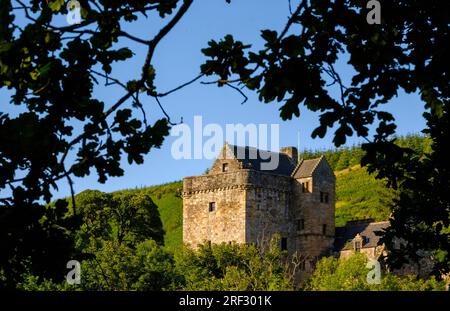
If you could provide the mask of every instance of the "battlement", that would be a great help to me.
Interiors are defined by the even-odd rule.
[[[266,172],[249,169],[239,169],[241,170],[231,172],[223,173],[200,175],[202,176],[188,177],[184,178],[183,183],[183,195],[187,195],[195,193],[218,190],[230,188],[262,188],[262,187],[281,191],[290,192],[292,179],[287,176],[282,176]]]

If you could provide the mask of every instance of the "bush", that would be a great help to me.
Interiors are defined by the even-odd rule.
[[[253,245],[225,244],[218,245],[201,245],[198,250],[185,249],[176,255],[176,269],[181,276],[182,288],[188,290],[292,290],[293,286],[287,274],[286,266],[284,264],[285,254],[279,250],[279,248],[273,245],[266,251],[262,251]]]
[[[317,264],[316,269],[312,275],[307,281],[304,287],[305,290],[332,291],[399,291],[418,290],[422,291],[427,290],[445,290],[445,286],[444,282],[437,281],[434,277],[426,280],[420,279],[413,275],[402,277],[387,272],[382,275],[380,284],[369,284],[366,280],[369,270],[366,266],[367,262],[367,257],[363,254],[357,253],[351,257],[346,259],[340,259],[332,257],[323,257]]]
[[[141,243],[135,248],[113,241],[105,241],[102,247],[95,255],[95,259],[82,261],[82,275],[81,288],[89,290],[158,290],[173,289],[176,278],[173,267],[174,263],[172,255],[167,252],[153,240],[148,240]]]

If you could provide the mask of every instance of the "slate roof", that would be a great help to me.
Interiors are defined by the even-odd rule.
[[[369,220],[352,221],[347,223],[345,227],[336,227],[335,234],[335,238],[334,247],[335,251],[339,251],[347,249],[351,249],[353,246],[349,244],[356,236],[358,233],[363,239],[362,248],[369,248],[376,247],[380,239],[380,236],[376,235],[376,232],[381,231],[389,226],[389,221],[379,222],[371,222],[374,220],[368,219]]]
[[[279,175],[290,176],[297,178],[310,177],[320,162],[324,157],[322,156],[315,159],[302,160],[297,164],[286,154],[279,152],[275,152],[257,149],[257,148],[246,146],[245,147],[228,144],[229,148],[232,150],[234,157],[243,163],[243,167],[260,171],[262,171],[261,164],[265,162],[268,163],[272,157],[279,156],[279,165],[273,170],[265,170],[263,171]]]
[[[297,178],[311,177],[314,172],[314,171],[322,159],[323,157],[322,155],[321,157],[313,159],[304,160],[302,159],[297,166],[294,172],[293,171],[293,175],[296,179]]]
[[[279,156],[279,163],[277,167],[273,170],[265,170],[263,171],[279,175],[290,176],[295,168],[295,164],[293,160],[287,155],[283,153],[260,150],[256,148],[247,146],[245,147],[237,146],[233,145],[229,145],[230,149],[232,150],[234,155],[239,161],[243,163],[243,167],[256,170],[261,171],[261,163],[267,162],[266,163],[270,162],[271,157]]]

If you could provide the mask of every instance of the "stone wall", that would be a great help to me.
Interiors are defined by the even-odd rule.
[[[230,242],[246,243],[245,234],[246,229],[245,216],[245,202],[246,198],[245,193],[248,186],[248,177],[245,171],[237,171],[239,172],[223,173],[216,175],[206,175],[195,177],[184,178],[183,189],[183,243],[195,248],[199,244],[207,242],[215,243]],[[215,204],[215,211],[210,211],[209,206],[213,201]]]
[[[246,220],[247,224],[246,237],[247,242],[261,245],[269,243],[275,233],[287,238],[291,229],[290,216],[291,186],[291,178],[286,176],[282,176],[256,171],[249,171],[249,181],[251,185],[246,193]]]
[[[325,161],[321,161],[315,171],[313,176],[295,179],[292,185],[292,198],[293,196],[292,209],[293,217],[296,221],[290,241],[295,245],[294,249],[305,262],[298,271],[296,278],[296,283],[301,284],[312,272],[318,259],[322,256],[331,254],[334,240],[335,228],[335,177],[328,165]],[[328,194],[328,203],[320,201],[321,192]],[[303,228],[298,228],[297,220],[302,220],[303,224]],[[302,186],[303,183],[307,183],[307,187]]]
[[[235,241],[241,243],[257,243],[270,238],[276,233],[287,236],[291,226],[289,213],[291,186],[291,178],[247,169],[240,169],[225,173],[212,174],[211,172],[206,175],[195,177],[188,177],[184,179],[183,188],[183,239],[184,243],[193,247],[205,242],[218,243]],[[215,211],[209,212],[209,206],[211,202],[215,202]]]

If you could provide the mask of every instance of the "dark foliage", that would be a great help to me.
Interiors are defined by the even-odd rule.
[[[65,211],[62,207],[51,216],[42,204],[50,202],[52,190],[57,188],[57,182],[65,178],[72,187],[72,176],[85,177],[95,170],[99,182],[105,182],[108,177],[124,175],[119,161],[125,155],[129,163],[142,164],[144,155],[153,148],[161,146],[164,137],[168,135],[171,122],[161,106],[164,116],[149,125],[141,101],[147,98],[158,101],[165,94],[158,94],[154,85],[155,71],[152,65],[153,54],[159,43],[184,15],[193,0],[158,1],[114,0],[80,0],[83,21],[79,24],[60,26],[55,20],[59,17],[65,17],[68,12],[64,0],[43,1],[39,0],[20,1],[2,0],[0,4],[0,89],[5,90],[10,94],[12,109],[19,114],[0,112],[0,219],[0,244],[5,246],[0,253],[0,274],[6,275],[11,284],[15,282],[15,275],[28,269],[30,261],[35,273],[44,277],[63,274],[72,243],[66,240],[66,236],[76,222],[61,218]],[[146,46],[147,54],[142,66],[141,75],[130,81],[121,81],[112,77],[112,67],[114,63],[128,60],[134,55],[128,47],[118,47],[122,37]],[[140,39],[124,31],[123,26],[149,14],[170,20],[151,39]],[[100,79],[123,90],[123,95],[114,102],[104,102],[95,96],[94,89]]]

